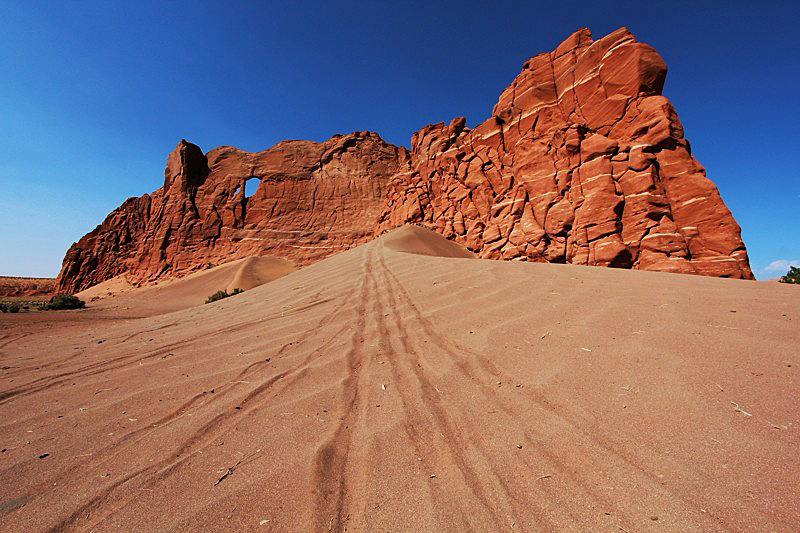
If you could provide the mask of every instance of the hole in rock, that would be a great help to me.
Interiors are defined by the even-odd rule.
[[[255,193],[257,189],[260,184],[260,178],[250,178],[245,181],[245,191],[244,189],[245,198],[249,198]]]

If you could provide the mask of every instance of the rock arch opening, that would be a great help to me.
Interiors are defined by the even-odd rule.
[[[259,178],[252,177],[254,178],[249,178],[245,180],[244,187],[244,195],[246,199],[249,199],[257,190],[261,182]]]

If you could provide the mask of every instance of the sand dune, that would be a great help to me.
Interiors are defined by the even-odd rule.
[[[156,285],[137,288],[131,285],[122,275],[78,293],[79,297],[92,304],[94,308],[106,310],[125,310],[126,314],[141,317],[167,313],[203,304],[209,295],[221,290],[230,292],[235,288],[248,290],[293,272],[297,268],[290,262],[276,257],[249,257],[197,272],[183,278],[161,282]]]
[[[661,273],[470,259],[428,232],[405,228],[226,300],[148,318],[121,320],[94,318],[89,309],[48,325],[20,321],[0,331],[0,529],[7,531],[77,530],[112,531],[345,531],[794,531],[800,521],[800,458],[798,376],[800,293],[796,287]]]
[[[413,225],[407,225],[386,234],[382,239],[382,246],[389,250],[436,257],[461,258],[474,258],[474,254],[455,243],[446,239],[429,229]]]

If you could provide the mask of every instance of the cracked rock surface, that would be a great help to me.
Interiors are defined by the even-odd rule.
[[[594,265],[753,279],[739,227],[700,165],[692,156],[676,111],[661,93],[667,68],[658,54],[623,28],[595,42],[586,28],[575,33],[550,53],[539,55],[525,62],[521,73],[501,95],[489,119],[470,131],[463,118],[425,127],[412,137],[411,169],[392,178],[378,226],[379,233],[405,223],[420,223],[454,240],[484,258]]]
[[[365,242],[390,229],[409,223],[427,226],[484,258],[591,265],[753,279],[739,227],[701,166],[693,157],[675,110],[661,93],[667,70],[661,57],[623,28],[595,41],[586,28],[573,34],[553,51],[525,61],[521,73],[501,95],[488,120],[471,130],[464,118],[425,127],[411,137],[411,152],[386,143],[375,133],[359,132],[321,142],[285,141],[263,152],[249,153],[223,146],[204,154],[197,146],[182,140],[168,158],[163,187],[151,194],[127,200],[66,253],[56,291],[74,293],[125,272],[135,284],[184,275],[207,266],[255,255],[279,256],[302,266]],[[247,198],[247,180],[261,182],[254,194]]]

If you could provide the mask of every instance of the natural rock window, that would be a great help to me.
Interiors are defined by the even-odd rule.
[[[260,184],[260,178],[248,178],[245,182],[245,191],[244,189],[245,198],[249,199],[256,191]]]

